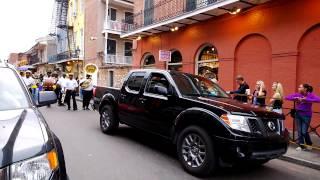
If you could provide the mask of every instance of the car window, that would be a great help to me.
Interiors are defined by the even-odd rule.
[[[143,82],[145,74],[145,72],[136,72],[132,73],[128,79],[127,87],[131,90],[135,91],[139,91]]]
[[[0,68],[0,111],[6,110],[17,109],[25,108],[29,106],[28,97],[27,99],[26,93],[21,85],[18,80],[18,79],[13,70],[6,68]]]
[[[154,94],[158,94],[155,89],[156,89],[157,86],[163,87],[167,89],[168,89],[169,85],[169,83],[165,76],[162,74],[156,73],[152,73],[147,83],[147,85],[145,91],[146,92]]]

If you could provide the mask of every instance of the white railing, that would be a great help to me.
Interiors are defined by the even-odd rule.
[[[132,56],[128,56],[118,55],[107,54],[105,57],[105,63],[110,64],[126,65],[131,65],[132,63]]]
[[[132,29],[133,28],[133,24],[124,23],[117,21],[113,21],[109,19],[104,22],[104,29],[106,30],[110,30],[114,31],[119,32],[119,33],[128,31]]]

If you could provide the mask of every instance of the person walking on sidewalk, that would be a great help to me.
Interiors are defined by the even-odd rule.
[[[248,94],[247,92],[249,88],[250,90],[249,86],[244,80],[243,76],[239,75],[236,77],[236,81],[239,86],[238,90],[228,92],[231,94],[235,94],[234,99],[238,100],[239,101],[247,103],[248,99],[247,94]]]
[[[307,146],[307,148],[311,146],[312,142],[309,134],[308,131],[310,124],[312,116],[312,103],[320,102],[320,97],[319,97],[312,93],[313,91],[313,87],[308,84],[301,84],[298,89],[298,93],[292,94],[286,97],[285,99],[287,100],[296,102],[296,110],[295,117],[298,133],[298,139],[299,147],[296,148],[296,150],[300,151],[306,148],[305,143]]]
[[[284,94],[283,88],[282,84],[278,82],[274,82],[272,85],[273,95],[271,99],[270,100],[270,105],[271,109],[269,109],[280,114],[284,113],[283,112],[282,109]]]
[[[90,110],[89,108],[90,100],[92,99],[93,93],[93,83],[90,75],[89,74],[85,77],[87,78],[82,80],[81,79],[80,84],[83,95],[83,110]]]
[[[70,101],[72,97],[73,105],[73,110],[76,111],[77,109],[77,105],[75,97],[76,95],[76,90],[78,86],[78,85],[77,81],[73,78],[73,74],[69,74],[69,78],[70,79],[66,80],[65,86],[66,94],[66,100],[68,108],[69,111],[71,109],[70,102]]]

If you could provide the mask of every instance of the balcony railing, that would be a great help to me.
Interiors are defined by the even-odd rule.
[[[132,56],[115,55],[111,54],[107,54],[105,57],[105,63],[109,64],[124,65],[131,65],[132,63]]]
[[[134,23],[133,26],[130,26],[125,33],[131,32],[143,27],[162,22],[172,19],[176,17],[180,16],[211,6],[224,2],[229,0],[162,0],[160,1],[159,1],[151,7],[140,11],[132,16],[126,18],[125,21],[129,21],[133,19]]]
[[[128,30],[133,29],[133,24],[125,23],[117,21],[108,20],[106,21],[105,21],[104,25],[104,29],[106,30],[110,30],[118,32],[120,35],[120,33],[130,31]]]
[[[36,56],[31,56],[29,60],[29,64],[32,65],[40,62],[40,59]]]
[[[49,63],[55,63],[59,61],[66,60],[74,58],[78,58],[80,56],[74,51],[68,51],[54,55],[50,56],[48,60]]]

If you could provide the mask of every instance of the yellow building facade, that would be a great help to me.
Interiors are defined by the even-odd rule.
[[[71,37],[70,42],[70,49],[73,50],[81,50],[77,53],[79,53],[79,58],[83,60],[84,54],[84,39],[85,11],[85,0],[70,0],[69,3],[68,19],[69,31],[69,37]]]

